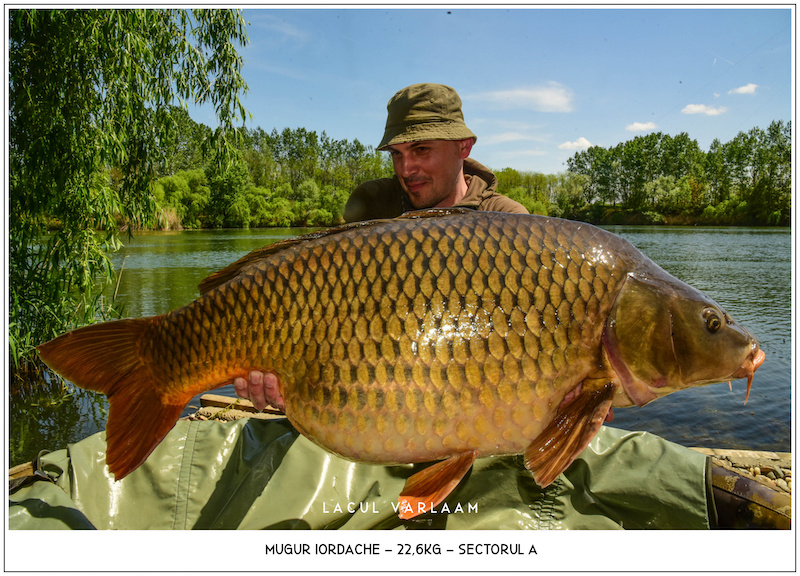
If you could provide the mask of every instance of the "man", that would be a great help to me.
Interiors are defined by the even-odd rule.
[[[407,211],[437,207],[468,207],[483,210],[522,213],[528,213],[522,205],[496,192],[497,179],[489,169],[468,157],[477,138],[465,124],[458,94],[451,87],[435,84],[416,84],[400,90],[387,104],[388,113],[384,136],[377,149],[390,152],[396,176],[367,182],[354,190],[345,208],[344,219],[349,222],[396,217]]]
[[[438,84],[414,84],[397,92],[388,103],[385,131],[377,150],[388,151],[392,160],[396,176],[364,182],[352,192],[345,208],[344,217],[347,222],[396,217],[408,211],[430,208],[465,207],[488,211],[528,213],[524,206],[497,192],[497,178],[489,169],[469,157],[477,136],[466,126],[461,108],[461,99],[453,88]],[[235,392],[241,397],[250,400],[259,411],[271,405],[283,410],[283,399],[280,395],[277,379],[274,374],[252,371],[248,379],[238,378],[234,381]]]

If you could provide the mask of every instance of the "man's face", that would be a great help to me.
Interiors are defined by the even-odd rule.
[[[432,140],[395,144],[387,148],[393,161],[394,169],[413,206],[417,209],[452,206],[460,198],[456,197],[461,188],[466,189],[463,173],[463,159],[469,156],[473,141],[469,139],[461,141]]]

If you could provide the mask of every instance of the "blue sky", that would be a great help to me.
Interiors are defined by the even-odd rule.
[[[355,140],[375,147],[382,136],[388,99],[399,89],[417,82],[436,82],[453,86],[463,99],[466,123],[479,137],[471,156],[494,169],[511,168],[555,174],[566,169],[566,159],[589,145],[610,146],[654,130],[673,135],[686,131],[706,151],[715,137],[724,142],[756,126],[765,128],[774,120],[791,121],[793,76],[792,11],[786,6],[774,8],[563,8],[515,7],[510,9],[457,7],[375,8],[245,9],[250,44],[240,51],[245,60],[243,72],[250,89],[243,102],[254,118],[247,125],[267,130],[303,127],[339,139]],[[215,126],[212,110],[189,109],[194,120]]]

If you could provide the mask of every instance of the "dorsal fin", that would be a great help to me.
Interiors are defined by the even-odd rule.
[[[326,229],[287,239],[256,249],[224,268],[208,276],[198,286],[202,295],[206,293],[237,276],[241,270],[250,264],[271,254],[275,254],[292,246],[308,241],[323,237],[340,233],[346,230],[374,225],[380,221],[375,220],[347,224],[338,227]]]
[[[277,242],[253,251],[226,267],[210,275],[199,284],[200,293],[204,294],[234,278],[248,265],[269,255],[274,254],[293,246],[312,240],[341,233],[348,230],[371,227],[392,220],[390,219],[377,219],[351,223],[336,227],[322,230]],[[439,209],[435,208],[404,213],[395,219],[415,219],[476,212],[468,208],[449,208]]]
[[[477,208],[463,207],[448,207],[446,208],[433,208],[417,210],[404,213],[396,218],[394,219],[414,219],[445,216],[452,215],[472,214],[478,212]]]

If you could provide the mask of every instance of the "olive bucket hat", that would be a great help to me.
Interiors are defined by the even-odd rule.
[[[410,86],[401,90],[394,95],[387,105],[388,114],[384,136],[377,150],[385,150],[389,145],[424,140],[461,140],[469,138],[478,139],[465,124],[461,107],[461,99],[453,88],[439,84],[422,83]]]

